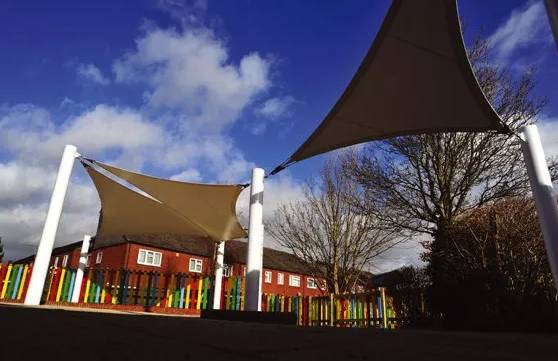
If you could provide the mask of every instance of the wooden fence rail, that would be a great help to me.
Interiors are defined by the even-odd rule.
[[[109,307],[113,305],[141,307],[154,312],[169,310],[196,313],[203,309],[211,308],[213,303],[213,280],[209,276],[191,273],[182,273],[166,274],[159,272],[151,272],[90,268],[85,270],[80,288],[78,304],[83,307],[94,307]],[[290,296],[270,294],[262,294],[262,312],[288,312],[296,314],[298,326],[372,327],[396,328],[397,322],[392,299],[385,295],[385,290],[378,289],[365,293],[314,297],[310,296]],[[32,270],[31,266],[24,264],[0,264],[0,301],[23,302]],[[45,285],[42,302],[52,304],[70,304],[74,290],[76,269],[64,268],[50,268]],[[245,277],[223,277],[221,300],[221,307],[226,310],[237,311],[244,311]]]

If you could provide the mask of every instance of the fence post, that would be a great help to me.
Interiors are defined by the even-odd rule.
[[[329,317],[329,325],[333,327],[334,325],[334,298],[333,293],[330,293],[329,298]]]
[[[85,268],[86,267],[87,259],[91,237],[90,235],[84,235],[81,248],[78,269],[76,270],[76,274],[74,284],[73,292],[71,300],[72,303],[76,303],[79,301],[79,297],[81,289],[81,286]]]
[[[387,315],[386,298],[385,293],[385,289],[383,286],[381,289],[380,287],[381,294],[381,298],[382,314],[383,328],[386,329],[387,329],[388,324]]]

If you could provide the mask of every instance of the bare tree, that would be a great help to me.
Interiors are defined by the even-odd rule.
[[[0,237],[0,263],[2,262],[4,255],[2,240],[2,237]]]
[[[528,180],[518,138],[515,134],[481,133],[445,133],[400,137],[373,144],[346,157],[343,168],[347,175],[359,183],[363,190],[363,197],[354,197],[352,203],[364,213],[376,217],[393,230],[403,230],[409,235],[420,233],[432,235],[432,242],[427,242],[424,257],[428,262],[427,268],[431,281],[430,293],[435,311],[440,310],[446,297],[444,279],[448,273],[457,272],[453,264],[445,258],[445,251],[449,248],[447,231],[459,216],[466,212],[506,197],[522,195],[529,192]],[[469,57],[480,85],[486,96],[507,127],[513,132],[523,125],[534,122],[546,101],[532,95],[535,84],[532,70],[525,72],[516,80],[507,69],[490,64],[488,41],[477,39],[469,49]],[[557,168],[553,165],[551,169],[553,174]]]
[[[528,191],[528,183],[518,138],[513,135],[493,133],[441,133],[437,134],[400,137],[373,144],[344,158],[345,172],[363,187],[364,198],[353,198],[353,203],[366,213],[378,217],[395,229],[404,229],[411,233],[426,233],[434,236],[452,223],[459,214],[503,197],[524,194]],[[517,81],[513,79],[509,71],[489,64],[489,50],[486,40],[476,40],[471,47],[469,56],[481,87],[494,108],[510,130],[514,131],[521,126],[533,122],[545,103],[545,99],[537,99],[531,94],[535,85],[532,71],[525,72]]]
[[[270,233],[281,245],[312,266],[316,274],[325,277],[328,290],[337,293],[349,292],[355,288],[364,269],[369,266],[374,259],[401,241],[395,232],[383,229],[376,218],[360,214],[347,200],[347,196],[357,197],[360,190],[355,183],[343,175],[338,163],[330,161],[323,167],[319,181],[310,181],[305,188],[305,196],[303,200],[280,206],[266,226]]]

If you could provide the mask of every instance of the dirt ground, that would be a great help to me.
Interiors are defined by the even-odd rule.
[[[70,360],[74,361],[99,360],[272,360],[427,360],[431,361],[442,360],[558,360],[558,335],[549,335],[440,332],[409,330],[387,331],[368,329],[309,328],[188,318],[93,312],[85,312],[0,305],[0,360]]]

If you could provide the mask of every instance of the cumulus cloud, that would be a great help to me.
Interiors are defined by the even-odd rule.
[[[497,28],[495,32],[489,37],[489,43],[494,49],[497,61],[504,63],[508,63],[513,55],[517,50],[526,48],[534,44],[548,41],[550,38],[550,31],[546,17],[543,1],[537,1],[535,2],[530,2],[524,7],[518,9],[514,9],[507,20]]]
[[[264,222],[269,221],[280,205],[302,200],[304,196],[304,191],[302,183],[291,176],[288,170],[266,180],[264,184],[264,201],[263,214]],[[241,192],[237,202],[236,209],[238,215],[241,223],[244,227],[248,227],[249,202],[250,188],[248,187]],[[264,239],[264,246],[281,249],[280,244],[266,232]]]
[[[251,168],[255,166],[238,148],[229,134],[230,127],[238,122],[243,112],[269,93],[272,83],[269,75],[272,64],[255,52],[247,53],[236,62],[231,61],[226,44],[204,26],[190,27],[185,30],[144,27],[144,33],[137,39],[133,50],[115,59],[113,67],[116,81],[112,82],[92,63],[78,66],[78,77],[107,86],[132,86],[144,91],[143,105],[131,107],[102,104],[87,108],[72,107],[74,113],[61,119],[60,115],[33,104],[0,105],[0,228],[8,259],[15,259],[34,253],[40,236],[61,153],[65,144],[75,144],[82,155],[138,171],[149,169],[148,173],[183,181],[237,183],[248,181]],[[57,245],[79,240],[85,233],[95,233],[100,205],[96,191],[80,165],[76,163],[56,241]],[[283,182],[279,192],[292,192],[294,180]],[[67,98],[60,106],[66,108],[76,102]],[[173,2],[163,1],[161,6],[171,6]],[[272,190],[277,181],[269,183]]]
[[[183,24],[200,24],[204,19],[208,7],[207,0],[155,0],[155,6]]]
[[[113,67],[117,83],[137,82],[147,85],[148,89],[145,94],[147,103],[154,108],[180,109],[183,125],[189,129],[202,127],[206,131],[220,131],[238,119],[242,111],[260,94],[268,89],[271,84],[269,77],[270,63],[255,52],[243,56],[238,64],[234,64],[230,61],[228,51],[223,42],[215,37],[211,30],[204,28],[182,31],[154,28],[136,41],[136,49],[117,60]]]
[[[269,118],[275,119],[286,116],[290,115],[290,107],[294,102],[294,98],[291,96],[287,96],[283,97],[277,97],[271,98],[265,101],[260,107],[256,108],[255,113],[262,116]]]
[[[282,97],[275,97],[268,99],[257,107],[255,108],[254,113],[260,118],[250,129],[253,135],[261,135],[266,131],[268,124],[268,120],[275,121],[290,117],[292,113],[292,106],[294,102],[294,98],[291,96],[286,96]]]
[[[187,182],[200,182],[202,179],[201,173],[196,169],[187,169],[183,171],[170,177],[171,180]]]
[[[558,117],[553,118],[551,117],[542,117],[537,124],[541,138],[545,154],[548,157],[554,157],[558,156]]]
[[[0,110],[0,138],[3,148],[19,159],[33,163],[40,163],[54,161],[58,159],[65,144],[77,144],[82,152],[91,156],[100,156],[111,150],[119,154],[126,153],[137,155],[140,151],[147,152],[149,148],[157,145],[164,140],[164,131],[157,125],[148,122],[136,111],[130,109],[99,105],[60,125],[56,125],[47,110],[32,105],[26,104]]]
[[[81,78],[88,81],[98,84],[102,85],[106,85],[110,84],[110,80],[106,77],[103,74],[99,68],[93,64],[79,64],[77,68],[77,75]]]

